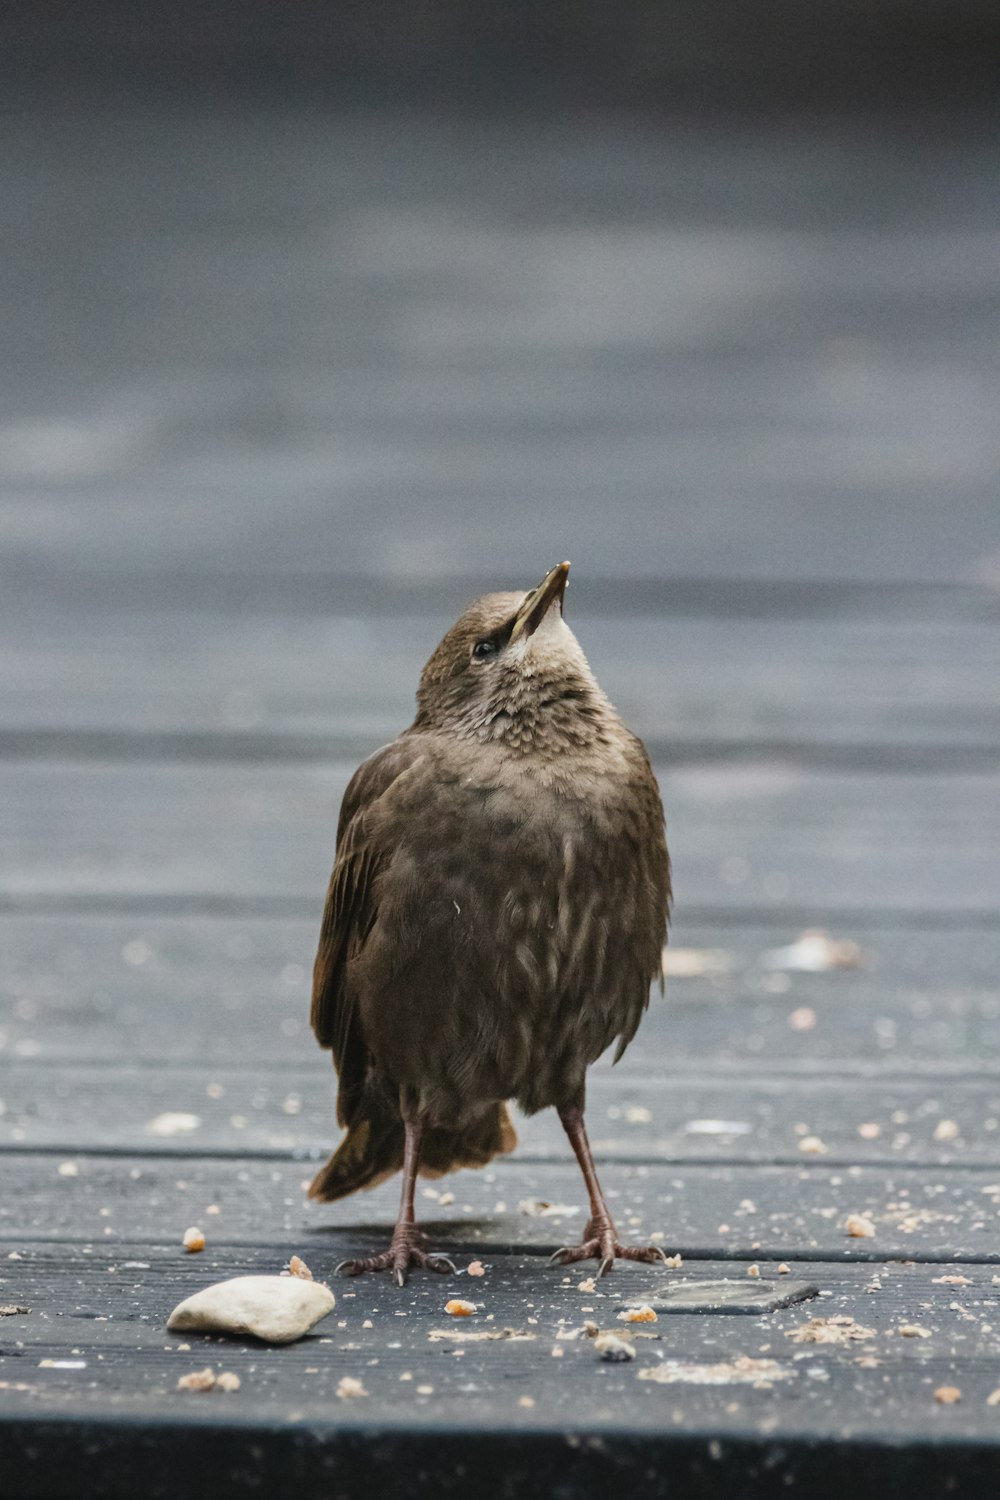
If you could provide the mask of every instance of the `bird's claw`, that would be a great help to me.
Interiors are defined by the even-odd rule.
[[[336,1266],[335,1273],[353,1277],[371,1271],[391,1270],[397,1286],[402,1287],[406,1284],[408,1268],[415,1266],[441,1274],[456,1274],[456,1268],[453,1262],[445,1256],[428,1254],[415,1243],[416,1235],[407,1234],[394,1239],[388,1250],[367,1258],[345,1259]]]
[[[616,1258],[647,1263],[665,1263],[667,1259],[665,1252],[658,1246],[623,1246],[618,1240],[613,1229],[586,1238],[580,1245],[560,1247],[549,1259],[550,1264],[568,1265],[589,1259],[597,1259],[599,1263],[597,1275],[600,1279],[613,1270]]]

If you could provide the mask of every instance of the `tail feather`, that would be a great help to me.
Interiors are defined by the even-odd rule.
[[[311,1182],[307,1196],[322,1201],[334,1201],[358,1190],[373,1188],[402,1169],[404,1150],[404,1126],[395,1102],[377,1093],[367,1096],[341,1144]],[[498,1155],[513,1151],[518,1139],[505,1104],[498,1104],[458,1131],[436,1126],[427,1130],[421,1148],[420,1176],[433,1178],[463,1167],[481,1167]]]

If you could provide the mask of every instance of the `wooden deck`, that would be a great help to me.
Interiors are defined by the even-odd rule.
[[[459,119],[434,114],[108,106],[10,114],[0,184],[8,227],[0,502],[0,1494],[14,1496],[777,1496],[985,1495],[1000,1471],[1000,950],[1000,458],[996,438],[1000,244],[992,122],[832,116],[763,122]],[[678,897],[671,943],[688,953],[621,1066],[594,1068],[588,1113],[610,1198],[628,1235],[661,1234],[679,1269],[622,1266],[595,1290],[545,1260],[583,1222],[581,1186],[554,1118],[523,1121],[521,1150],[489,1169],[425,1187],[423,1223],[463,1275],[335,1283],[337,1308],[312,1338],[284,1349],[167,1336],[170,1307],[209,1280],[302,1258],[323,1278],[344,1255],[386,1241],[397,1186],[323,1209],[305,1205],[302,1185],[336,1136],[330,1067],[308,1032],[308,982],[341,794],[356,761],[408,722],[418,668],[464,599],[484,588],[528,586],[563,555],[575,562],[567,612],[606,689],[651,746],[667,809]],[[807,1282],[817,1295],[774,1311],[679,1309],[676,1287],[731,1279],[753,1295]],[[609,1329],[634,1297],[661,1308],[630,1364],[602,1364],[581,1329],[588,1318]],[[780,951],[813,926],[858,946],[856,966],[802,972]],[[241,1376],[233,1395],[180,1393],[178,1376],[209,1364]],[[870,1331],[854,1343],[801,1343],[809,1319],[844,1316]],[[443,1315],[449,1293],[482,1304],[468,1326]],[[190,1224],[208,1235],[203,1255],[180,1249]],[[871,1217],[874,1237],[849,1237],[850,1214]],[[368,1394],[338,1397],[344,1375]]]

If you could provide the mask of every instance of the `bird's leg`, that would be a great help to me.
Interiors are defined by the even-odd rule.
[[[582,1103],[558,1109],[559,1116],[579,1163],[587,1189],[590,1203],[590,1216],[581,1245],[561,1247],[550,1259],[562,1265],[593,1258],[599,1261],[598,1275],[602,1276],[612,1269],[616,1258],[648,1262],[666,1261],[665,1253],[657,1246],[639,1247],[622,1246],[601,1189],[585,1125]]]
[[[413,1265],[442,1273],[455,1273],[456,1267],[447,1257],[427,1254],[419,1244],[423,1237],[415,1222],[414,1195],[424,1128],[422,1121],[404,1117],[405,1138],[402,1188],[399,1212],[389,1249],[377,1255],[361,1259],[345,1260],[336,1267],[337,1271],[352,1276],[363,1272],[390,1269],[398,1286],[405,1286],[407,1269]]]

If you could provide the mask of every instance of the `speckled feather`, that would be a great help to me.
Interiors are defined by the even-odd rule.
[[[619,1056],[636,1032],[659,968],[671,892],[661,801],[647,755],[598,686],[576,639],[554,608],[526,641],[505,642],[525,594],[490,595],[476,602],[447,634],[423,670],[414,725],[359,767],[345,795],[315,972],[312,1019],[320,1043],[331,1048],[340,1079],[338,1118],[365,1138],[338,1152],[312,1188],[317,1197],[339,1196],[396,1170],[401,1150],[400,1098],[430,1126],[423,1167],[434,1172],[482,1161],[515,1143],[502,1102],[513,1099],[528,1112],[582,1098],[586,1068],[617,1038]],[[496,639],[494,658],[480,664],[473,655],[477,641]]]

